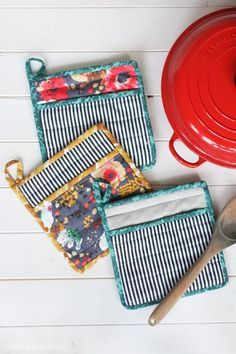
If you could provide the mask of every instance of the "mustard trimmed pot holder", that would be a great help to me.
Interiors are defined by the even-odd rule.
[[[141,74],[136,61],[122,61],[109,64],[59,72],[48,76],[44,62],[38,58],[32,58],[26,61],[26,70],[29,83],[34,114],[41,150],[43,161],[51,157],[95,124],[104,123],[137,166],[141,168],[150,168],[154,166],[156,158],[155,145],[145,95]],[[41,66],[36,72],[31,68],[36,63]]]
[[[96,203],[92,186],[94,179],[101,178],[112,185],[112,199],[122,198],[133,194],[142,193],[152,188],[122,148],[102,123],[93,127],[54,156],[34,170],[29,176],[23,178],[23,167],[21,162],[16,160],[10,161],[5,168],[6,178],[10,186],[43,229],[50,237],[57,249],[63,252],[70,265],[77,271],[82,271],[91,266],[99,257],[104,256],[108,253],[103,227]],[[16,165],[16,180],[10,175],[9,169],[11,165]],[[104,189],[107,184],[102,184]]]
[[[107,187],[105,197],[100,194],[100,183],[95,181],[94,187],[98,208],[101,215],[110,251],[114,271],[121,302],[126,308],[133,309],[157,303],[168,293],[185,273],[196,261],[206,248],[212,235],[212,230],[215,220],[210,196],[205,182],[199,182],[186,184],[127,198],[119,201],[108,201],[111,194],[111,188]],[[222,287],[227,283],[228,278],[222,251],[212,258],[184,295],[189,295]]]

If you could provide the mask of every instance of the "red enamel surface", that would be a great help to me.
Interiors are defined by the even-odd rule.
[[[204,160],[226,167],[236,168],[236,7],[215,12],[200,19],[187,28],[174,44],[167,58],[164,68],[162,79],[162,94],[165,111],[177,137],[181,139],[186,145],[200,157],[201,164]],[[183,163],[176,155],[175,150],[171,149],[174,156]],[[195,168],[198,164],[186,164]]]

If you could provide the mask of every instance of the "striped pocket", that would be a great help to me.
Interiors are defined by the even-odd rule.
[[[27,177],[23,178],[22,163],[14,160],[6,165],[6,176],[9,184],[46,233],[48,233],[57,249],[63,252],[69,263],[75,270],[82,271],[92,265],[98,257],[106,255],[108,251],[103,227],[94,196],[93,187],[94,179],[101,178],[111,182],[113,190],[113,198],[125,197],[130,194],[139,193],[151,188],[149,184],[110,133],[104,126],[101,124],[93,127],[52,158],[40,166]],[[17,165],[17,180],[13,179],[8,171],[9,165]]]
[[[133,197],[121,201],[105,203],[97,196],[100,210],[109,246],[121,301],[124,306],[132,309],[156,303],[160,301],[172,288],[201,255],[207,246],[211,238],[214,221],[213,211],[207,187],[203,181],[195,183]],[[188,295],[222,287],[227,281],[227,275],[222,252],[212,258],[189,288],[185,295]]]
[[[131,95],[121,96],[109,98],[105,97],[97,99],[92,101],[84,99],[83,102],[78,103],[68,104],[40,109],[40,115],[45,144],[48,157],[51,157],[72,141],[82,134],[93,125],[103,122],[116,138],[120,144],[138,166],[149,165],[152,161],[151,146],[149,142],[149,136],[145,118],[145,112],[141,94],[133,94]]]

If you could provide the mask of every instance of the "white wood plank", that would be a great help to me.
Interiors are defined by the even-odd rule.
[[[4,112],[2,114],[0,126],[1,126],[0,133],[0,141],[33,141],[37,141],[37,135],[36,128],[34,122],[32,107],[31,103],[29,99],[16,99],[13,98],[9,99],[0,99],[0,112]]]
[[[0,188],[1,203],[0,204],[1,226],[1,232],[12,232],[29,233],[38,232],[42,231],[40,227],[34,220],[26,209],[23,207],[21,202],[11,190],[7,188]]]
[[[214,8],[201,7],[203,8],[157,8],[147,9],[143,8],[109,9],[105,8],[99,9],[2,9],[0,13],[0,29],[1,33],[7,32],[7,36],[2,36],[0,47],[0,51],[12,51],[23,50],[27,51],[38,50],[73,50],[76,48],[82,50],[118,50],[148,50],[157,49],[164,50],[169,49],[171,45],[179,34],[196,19],[214,10]]]
[[[28,233],[41,232],[40,228],[33,218],[13,192],[8,188],[0,188],[0,199],[1,201],[0,206],[1,224],[0,229],[0,233]],[[212,186],[209,188],[215,206],[216,212],[219,212],[229,200],[231,200],[236,194],[236,186]]]
[[[38,141],[34,120],[30,99],[17,99],[12,98],[10,99],[0,99],[0,112],[4,112],[1,118],[0,141]],[[155,138],[162,139],[169,139],[172,133],[172,130],[169,124],[164,111],[161,99],[161,97],[153,97],[147,99],[150,117],[152,121],[153,130]]]
[[[235,0],[208,0],[207,2],[209,7],[210,6],[217,6],[221,7],[236,6],[236,4]]]
[[[42,280],[13,281],[9,280],[0,282],[0,326],[41,325],[62,325],[129,324],[146,324],[148,317],[154,306],[133,311],[129,311],[122,306],[119,299],[114,279],[99,279],[95,280],[77,279],[73,280],[56,280],[52,281]],[[177,305],[170,313],[163,322],[167,324],[176,323],[213,323],[236,322],[236,309],[235,305],[236,285],[234,279],[231,279],[228,285],[220,289],[181,299]]]
[[[1,353],[14,353],[21,352],[33,354],[38,354],[39,352],[61,354],[61,353],[80,354],[102,353],[105,354],[129,354],[133,353],[138,354],[190,354],[235,354],[236,350],[235,338],[236,324],[187,324],[166,326],[161,324],[156,328],[152,329],[146,325],[134,326],[91,326],[69,327],[46,327],[24,328],[0,328],[0,343]]]
[[[228,273],[231,276],[236,276],[236,247],[234,246],[229,248],[224,251],[226,265]]]
[[[0,8],[5,7],[9,8],[14,7],[18,8],[23,7],[33,7],[37,8],[46,7],[46,8],[51,7],[55,8],[60,7],[64,8],[69,7],[77,8],[83,7],[87,8],[88,7],[198,7],[207,6],[207,0],[121,0],[81,0],[77,1],[73,0],[55,0],[57,1],[40,0],[34,1],[36,0],[1,0]]]
[[[0,234],[0,240],[1,246],[4,251],[0,259],[0,280],[5,279],[36,279],[45,278],[49,279],[72,278],[85,278],[89,279],[98,278],[114,278],[110,257],[108,256],[99,259],[95,266],[88,270],[84,274],[80,274],[74,271],[67,263],[62,253],[57,251],[45,233],[31,233],[29,234]],[[14,262],[9,262],[10,258]]]
[[[169,150],[168,143],[167,141],[159,141],[156,143],[157,157],[157,162],[154,168],[144,172],[145,175],[152,184],[176,184],[201,179],[205,180],[212,185],[234,185],[236,180],[236,169],[223,168],[207,162],[198,168],[194,169],[188,168],[181,164],[174,158]],[[25,175],[28,174],[41,163],[41,157],[38,143],[30,142],[4,143],[0,143],[0,165],[4,166],[7,161],[17,158],[23,161]],[[181,155],[190,161],[196,161],[196,156],[181,143],[177,143],[176,148]],[[0,174],[0,187],[6,187],[7,183],[4,177],[4,174]]]
[[[1,234],[0,239],[1,247],[3,251],[0,258],[0,280],[13,279],[43,279],[84,278],[88,279],[101,278],[114,278],[114,275],[111,264],[110,256],[105,257],[98,260],[97,264],[83,274],[79,274],[72,269],[63,258],[63,254],[57,251],[46,235],[42,233],[33,234]],[[236,246],[230,248],[225,251],[225,258],[229,276],[236,276]],[[13,262],[9,262],[9,260],[13,260]]]
[[[25,61],[30,57],[41,57],[45,62],[48,73],[69,69],[81,68],[93,65],[105,64],[111,62],[121,60],[136,60],[140,67],[142,74],[147,95],[157,94],[161,94],[160,84],[162,71],[167,52],[146,52],[138,51],[133,53],[130,47],[127,52],[117,51],[115,48],[115,52],[99,52],[95,51],[79,52],[80,47],[77,46],[72,48],[72,52],[68,52],[63,49],[62,52],[34,52],[10,53],[0,52],[0,96],[29,96],[29,90],[28,83],[25,72]]]

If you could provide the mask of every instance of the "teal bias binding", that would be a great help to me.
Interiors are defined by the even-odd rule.
[[[139,166],[140,170],[151,169],[156,163],[156,149],[154,137],[151,125],[145,97],[145,92],[142,78],[140,70],[136,61],[131,60],[119,61],[104,65],[90,66],[83,68],[71,70],[60,71],[53,74],[46,74],[46,67],[44,61],[39,58],[29,58],[25,64],[26,72],[29,83],[31,97],[35,121],[39,142],[42,158],[44,162],[48,159],[46,150],[44,137],[40,114],[40,110],[47,107],[57,107],[63,105],[94,101],[109,98],[121,97],[129,95],[141,94],[144,112],[145,114],[145,120],[148,133],[151,150],[151,163],[145,165]],[[135,90],[123,91],[107,94],[103,94],[96,96],[73,98],[56,102],[51,102],[43,104],[38,104],[35,86],[35,81],[53,78],[60,76],[72,75],[92,71],[99,71],[117,67],[122,65],[132,65],[136,71],[139,88]],[[35,73],[33,73],[31,65],[33,62],[37,62],[41,64],[40,69]]]
[[[112,191],[111,184],[106,180],[101,178],[97,178],[93,183],[93,186],[95,198],[97,203],[105,203],[109,201],[111,197],[112,193]],[[100,187],[101,183],[105,184],[106,185],[106,189],[103,196],[102,196],[101,192],[101,188]]]
[[[145,98],[145,96],[143,93],[142,98],[143,107],[145,114],[146,124],[148,132],[149,139],[151,147],[151,151],[152,161],[151,163],[144,166],[141,166],[139,167],[141,171],[150,169],[154,167],[156,163],[156,147],[153,133],[150,121],[151,120],[146,117],[149,117],[147,102]],[[142,84],[142,89],[144,92],[144,88]],[[140,77],[141,73],[139,76]]]
[[[45,75],[46,69],[45,65],[43,60],[39,58],[31,58],[27,60],[25,64],[26,72],[27,76],[29,80],[33,80],[35,78],[39,78]],[[35,72],[34,73],[31,64],[32,62],[36,62],[41,64],[41,67]]]
[[[44,163],[47,159],[47,155],[42,125],[40,117],[40,112],[38,108],[37,99],[37,95],[35,89],[35,78],[39,79],[39,78],[44,76],[46,71],[46,68],[43,60],[39,58],[31,58],[26,61],[25,66],[27,76],[29,83],[30,92],[32,103],[33,112],[36,126],[39,142],[41,154]],[[34,75],[32,70],[31,63],[35,61],[41,63],[41,69],[37,72],[36,76],[35,73]]]
[[[95,181],[94,185],[95,195],[98,210],[101,216],[107,240],[112,262],[114,272],[117,286],[121,302],[124,307],[128,309],[136,309],[149,306],[161,302],[158,300],[140,305],[128,306],[125,302],[123,288],[117,264],[114,250],[112,242],[112,238],[119,234],[137,230],[156,225],[185,218],[203,214],[208,214],[213,226],[215,223],[215,218],[212,203],[207,184],[203,181],[195,182],[171,187],[147,193],[129,197],[125,199],[118,200],[111,203],[107,198],[99,198],[98,190],[100,187],[100,183]],[[169,216],[153,221],[110,231],[105,213],[105,209],[120,205],[124,206],[134,201],[143,200],[151,197],[169,194],[178,191],[198,188],[200,187],[203,189],[208,207],[184,213],[180,213],[176,215]],[[220,263],[223,271],[224,281],[222,284],[199,290],[191,291],[183,295],[183,297],[197,294],[221,288],[228,283],[228,276],[223,252],[220,252]]]
[[[118,67],[122,65],[130,65],[134,66],[136,71],[139,76],[139,83],[143,83],[141,78],[141,74],[136,61],[132,60],[126,60],[122,61],[117,61],[110,63],[102,65],[97,65],[91,66],[75,69],[61,71],[55,72],[57,73],[47,74],[46,76],[46,70],[42,75],[41,79],[47,79],[54,78],[60,76],[73,75],[83,73],[90,71],[95,71],[106,70],[106,69]],[[31,57],[26,62],[27,64],[27,62],[31,63],[33,61],[37,61],[41,62],[44,66],[45,67],[44,61],[40,58]]]

